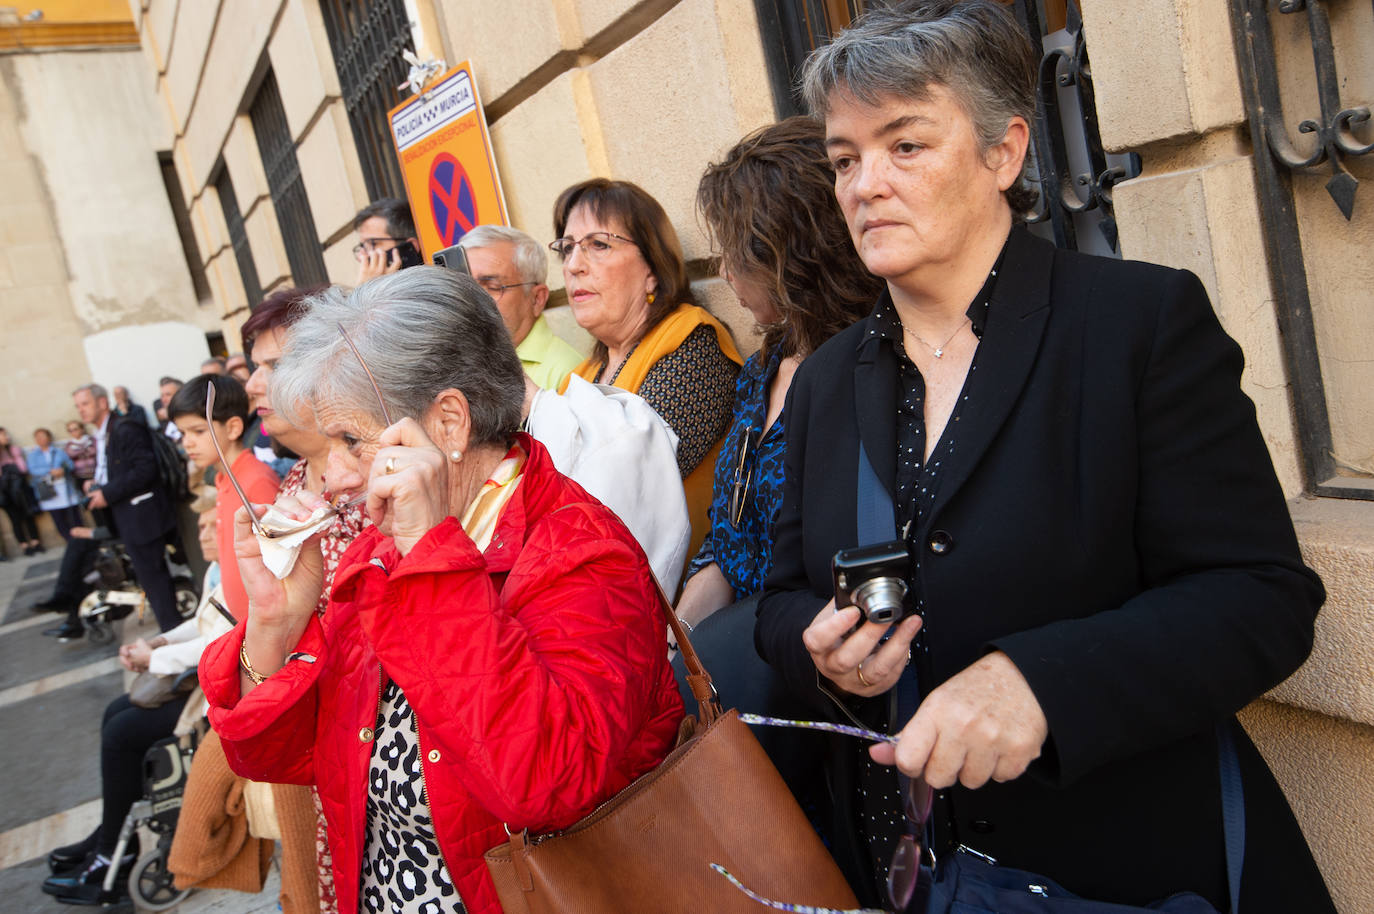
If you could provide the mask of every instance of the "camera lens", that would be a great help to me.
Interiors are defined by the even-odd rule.
[[[874,578],[860,584],[853,592],[852,597],[854,604],[862,610],[869,620],[880,623],[889,622],[900,615],[907,588],[906,582],[900,578],[883,576]]]

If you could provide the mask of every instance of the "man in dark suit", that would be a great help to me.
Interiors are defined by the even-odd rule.
[[[147,415],[143,407],[133,402],[127,388],[123,386],[115,386],[112,390],[114,398],[114,412],[121,418],[131,418],[145,426],[149,424]]]
[[[87,486],[92,511],[108,508],[116,531],[130,556],[139,585],[144,591],[163,632],[182,622],[176,603],[175,589],[166,560],[166,545],[175,528],[175,511],[162,483],[148,425],[129,419],[121,419],[111,411],[107,392],[98,384],[88,384],[73,392],[74,404],[82,421],[94,426],[98,449],[95,477]]]

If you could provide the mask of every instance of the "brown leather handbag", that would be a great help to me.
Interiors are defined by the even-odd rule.
[[[666,612],[680,648],[700,714],[684,718],[677,746],[657,768],[645,774],[570,828],[556,834],[531,836],[522,830],[484,856],[505,914],[603,914],[620,911],[757,914],[762,908],[709,866],[717,863],[758,893],[798,904],[842,909],[858,907],[854,894],[759,743],[733,710],[722,713],[708,674],[671,609]]]

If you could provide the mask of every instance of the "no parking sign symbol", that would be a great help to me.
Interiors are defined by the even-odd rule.
[[[451,246],[479,223],[478,212],[470,178],[459,161],[447,152],[436,155],[431,166],[428,185],[431,207],[435,228],[444,247]]]

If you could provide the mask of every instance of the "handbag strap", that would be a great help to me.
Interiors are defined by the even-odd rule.
[[[1229,720],[1218,724],[1216,729],[1225,851],[1231,914],[1239,914],[1239,900],[1245,852],[1245,807],[1243,787],[1234,741]],[[891,497],[878,478],[861,440],[858,447],[857,512],[858,544],[866,545],[891,539],[896,529],[894,504]]]
[[[686,670],[688,685],[698,705],[698,718],[701,724],[708,725],[721,716],[722,710],[712,678],[702,663],[684,627],[678,618],[665,592],[655,577],[655,583],[664,615],[673,633]]]
[[[1239,902],[1245,850],[1245,806],[1243,786],[1230,720],[1218,724],[1216,730],[1217,735],[1223,824],[1230,903],[1230,914],[1239,914]]]

